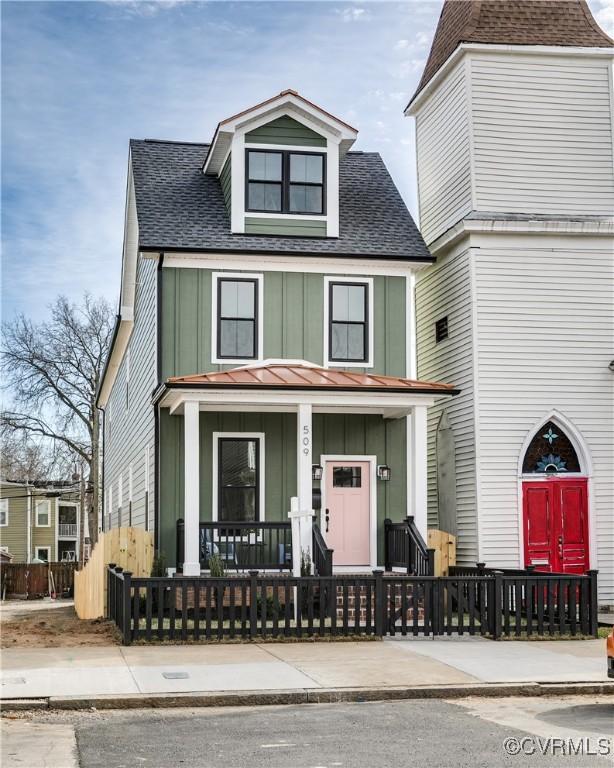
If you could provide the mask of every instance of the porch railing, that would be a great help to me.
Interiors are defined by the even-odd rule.
[[[313,523],[312,528],[312,543],[314,571],[315,575],[324,576],[333,576],[333,550],[328,548],[319,527],[317,523]]]
[[[428,548],[415,524],[413,516],[408,516],[402,522],[394,523],[389,519],[385,519],[384,528],[385,570],[390,571],[394,567],[404,568],[408,575],[425,576],[434,576],[434,550]]]
[[[286,571],[292,569],[292,536],[290,521],[270,522],[266,521],[246,522],[218,522],[200,522],[199,527],[199,558],[202,569],[208,569],[210,556],[216,555],[223,561],[227,570],[242,571],[253,569]],[[176,555],[177,568],[181,570],[184,560],[184,522],[181,518],[177,523]]]
[[[76,538],[77,534],[77,524],[58,523],[58,537],[65,537]]]

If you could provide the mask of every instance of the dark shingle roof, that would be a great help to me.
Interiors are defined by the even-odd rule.
[[[593,47],[611,47],[614,43],[598,25],[592,16],[585,0],[445,0],[427,62],[421,79],[411,103],[459,45],[464,42],[471,43]]]
[[[349,152],[340,162],[340,233],[337,239],[232,234],[219,179],[202,173],[202,165],[209,145],[132,139],[130,143],[139,228],[139,244],[141,249],[171,250],[176,249],[245,252],[261,252],[319,254],[374,257],[428,261],[432,258],[380,156],[376,153]]]

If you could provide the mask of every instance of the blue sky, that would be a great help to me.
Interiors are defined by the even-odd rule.
[[[128,142],[131,137],[209,141],[218,121],[286,88],[295,89],[360,130],[356,149],[380,151],[411,212],[416,213],[413,120],[403,117],[402,110],[419,80],[443,0],[404,2],[209,2],[111,0],[107,2],[2,2],[2,317],[7,318],[21,311],[38,320],[46,315],[48,305],[59,292],[77,301],[86,290],[116,302],[119,284]],[[612,28],[613,14],[608,0],[590,0],[591,8],[605,28]]]

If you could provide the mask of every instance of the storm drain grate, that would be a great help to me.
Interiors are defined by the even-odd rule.
[[[162,675],[165,679],[189,679],[189,674],[185,672],[179,672],[181,671],[174,672],[163,672]]]

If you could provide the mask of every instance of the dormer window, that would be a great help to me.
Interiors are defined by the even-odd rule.
[[[325,211],[325,155],[321,153],[286,151],[246,150],[247,181],[246,196],[246,210],[250,212],[324,215]]]

